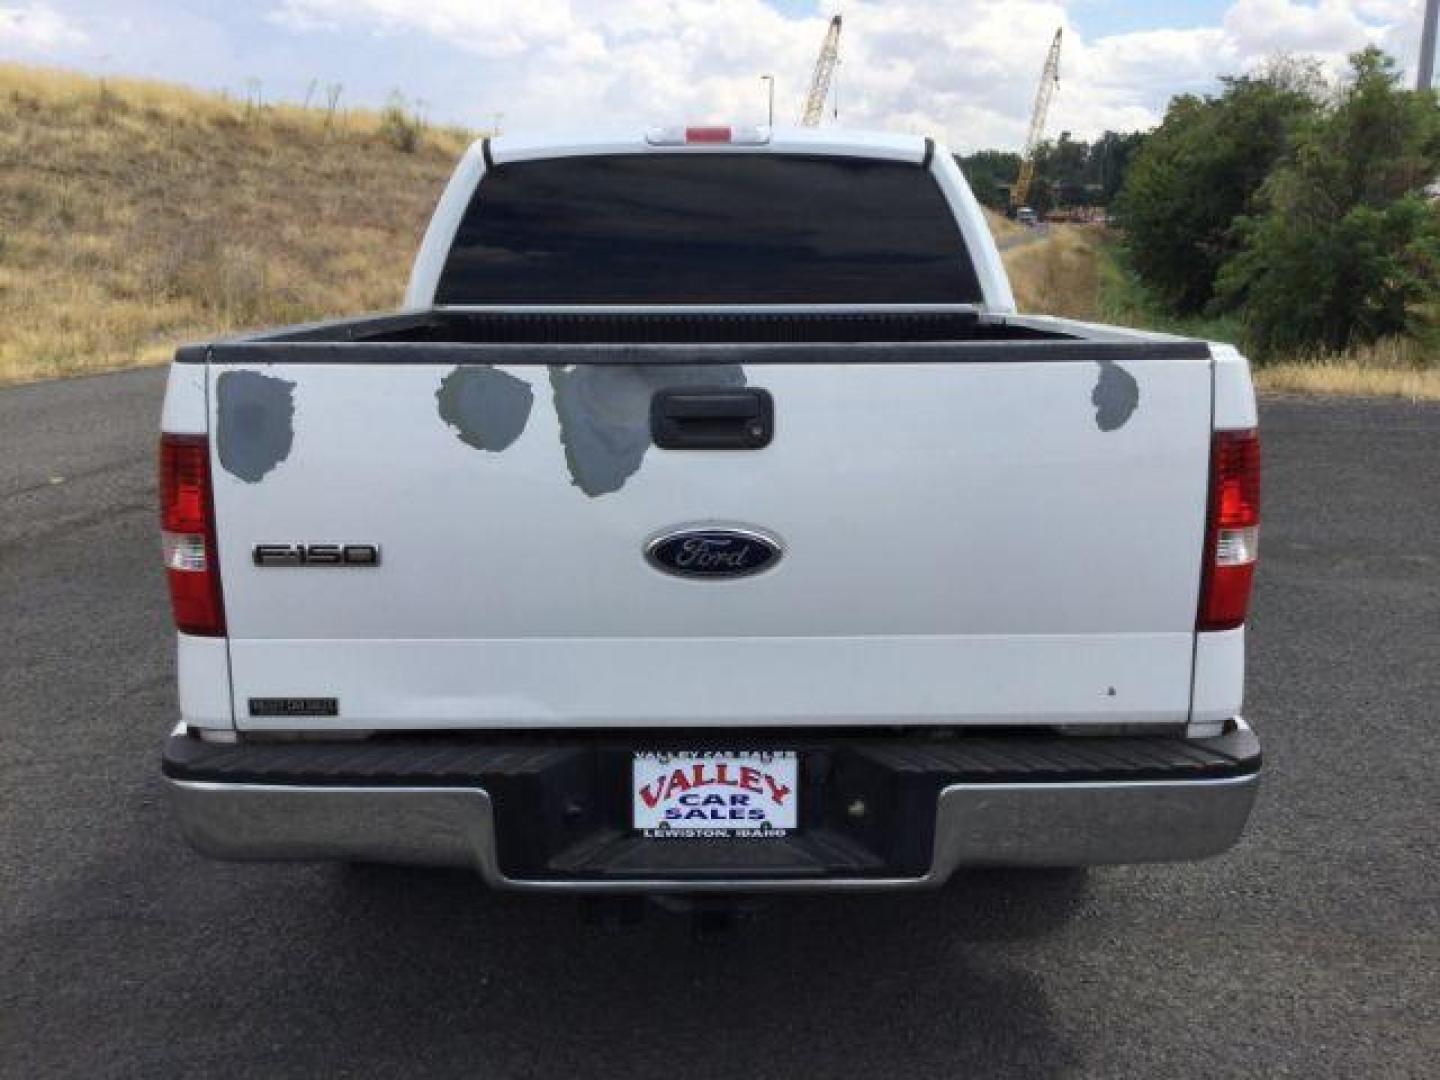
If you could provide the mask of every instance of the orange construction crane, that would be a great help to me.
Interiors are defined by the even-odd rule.
[[[815,67],[809,92],[803,106],[800,122],[800,126],[815,127],[819,125],[830,90],[832,78],[838,59],[838,46],[842,22],[841,16],[837,14],[831,20]]]
[[[1036,153],[1043,139],[1045,124],[1050,105],[1059,83],[1059,65],[1062,42],[1063,29],[1057,29],[1047,57],[1036,96],[1029,129],[1016,182],[1011,191],[1011,207],[1017,209],[1026,204],[1034,178]]]

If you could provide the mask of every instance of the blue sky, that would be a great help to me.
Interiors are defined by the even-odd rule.
[[[239,93],[257,79],[266,98],[300,99],[312,82],[342,84],[344,102],[374,106],[398,89],[436,120],[488,127],[499,112],[505,129],[623,128],[681,120],[759,121],[763,116],[762,71],[776,74],[778,120],[789,121],[797,110],[832,4],[800,0],[130,0],[0,0],[0,58],[167,79]],[[960,149],[1018,143],[1053,27],[1066,27],[1063,79],[1052,126],[1082,135],[1154,124],[1173,93],[1211,90],[1218,75],[1245,70],[1282,51],[1315,54],[1337,71],[1347,53],[1373,40],[1413,62],[1420,0],[1199,0],[1165,5],[1104,0],[848,0],[839,74],[842,123],[922,132],[941,136]]]
[[[1088,0],[1070,5],[1070,10],[1080,31],[1090,37],[1101,37],[1114,34],[1170,28],[1181,29],[1218,25],[1230,4],[1224,0],[1194,0],[1184,3],[1126,3],[1119,0]]]

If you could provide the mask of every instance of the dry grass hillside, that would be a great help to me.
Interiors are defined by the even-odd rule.
[[[1009,238],[1017,237],[1027,231],[1026,227],[1009,218],[1005,214],[986,208],[984,213],[991,231],[997,241],[1002,242]]]
[[[1097,258],[1097,238],[1092,228],[1072,225],[1049,225],[1044,239],[1013,248],[1003,254],[1019,310],[1084,320],[1098,319],[1099,285]]]
[[[395,306],[432,205],[469,135],[455,130],[423,130],[392,115],[268,106],[263,108],[166,84],[94,79],[67,73],[0,64],[0,322],[0,381],[20,381],[164,360],[181,340],[237,328]]]

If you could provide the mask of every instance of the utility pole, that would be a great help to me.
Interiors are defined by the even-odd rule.
[[[774,122],[774,99],[775,91],[774,76],[771,74],[764,74],[759,78],[768,84],[768,100],[767,125],[773,128]]]
[[[1432,89],[1436,44],[1437,18],[1440,14],[1440,0],[1427,0],[1426,5],[1418,66],[1417,90],[1426,91]]]

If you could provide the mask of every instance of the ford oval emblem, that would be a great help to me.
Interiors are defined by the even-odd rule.
[[[653,539],[646,546],[646,557],[657,569],[672,575],[701,579],[735,578],[757,574],[773,566],[781,558],[782,548],[778,541],[758,531],[749,529],[695,527],[668,532]]]

